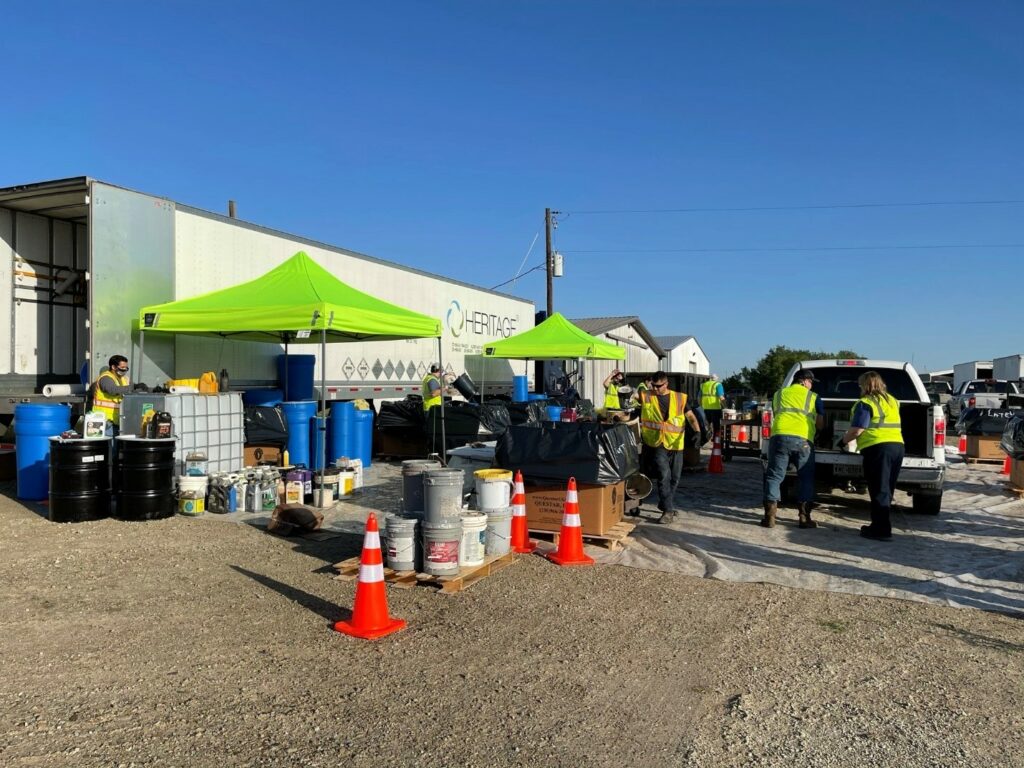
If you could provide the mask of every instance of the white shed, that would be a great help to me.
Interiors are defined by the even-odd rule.
[[[667,357],[664,369],[668,372],[693,373],[710,376],[711,370],[709,359],[694,336],[679,336],[661,336],[656,338],[657,343],[665,350]]]
[[[626,372],[656,371],[662,368],[665,352],[637,316],[622,316],[572,319],[573,324],[592,335],[626,349],[626,358],[622,361],[596,360],[583,361],[583,389],[580,394],[598,406],[603,403],[604,395],[602,383],[606,376],[616,367]]]

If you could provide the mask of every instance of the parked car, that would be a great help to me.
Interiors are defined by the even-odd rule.
[[[949,421],[951,425],[959,418],[962,412],[968,408],[982,408],[999,409],[1006,408],[1008,404],[1007,399],[1008,394],[1020,394],[1020,389],[1016,382],[992,379],[973,379],[962,383],[946,404]]]
[[[925,384],[925,389],[928,393],[933,404],[944,406],[951,399],[953,390],[951,383],[947,381],[934,381]]]
[[[782,387],[790,385],[797,369],[810,369],[818,380],[811,389],[822,399],[825,413],[825,426],[817,432],[815,443],[816,463],[815,478],[817,490],[827,492],[834,488],[853,488],[860,492],[867,492],[860,455],[838,451],[835,446],[850,424],[852,406],[861,398],[857,378],[868,369],[878,372],[885,382],[889,393],[899,401],[905,456],[896,488],[911,493],[914,512],[936,514],[940,512],[946,468],[945,453],[945,416],[941,406],[933,404],[919,376],[910,363],[878,360],[812,360],[796,363],[786,375]],[[771,431],[772,417],[770,407],[763,417],[763,430]],[[761,451],[762,465],[767,466],[768,439],[763,439]],[[785,501],[794,482],[787,478],[783,491]]]

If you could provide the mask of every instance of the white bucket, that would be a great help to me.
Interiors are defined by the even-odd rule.
[[[178,486],[180,494],[193,493],[199,496],[205,497],[207,491],[208,477],[204,475],[202,476],[193,476],[183,475],[178,477]]]
[[[385,548],[387,566],[396,571],[411,571],[417,568],[416,546],[416,536],[418,521],[393,514],[387,514],[385,522],[386,543]]]
[[[355,484],[356,472],[353,470],[346,470],[344,469],[339,472],[337,489],[339,498],[351,495],[355,489]]]
[[[485,546],[487,556],[508,554],[510,547],[512,512],[511,507],[499,510],[491,510],[487,512],[486,542]]]
[[[462,515],[462,534],[459,558],[460,566],[475,566],[482,565],[485,557],[486,541],[487,515],[477,512]]]
[[[512,472],[500,469],[482,469],[474,472],[478,509],[484,511],[504,509],[510,506],[511,492],[513,477]]]

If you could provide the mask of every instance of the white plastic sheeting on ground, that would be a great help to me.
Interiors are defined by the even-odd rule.
[[[895,598],[1024,614],[1024,503],[1006,490],[1005,478],[998,475],[998,465],[967,465],[955,458],[950,466],[942,511],[938,516],[913,514],[909,496],[898,492],[892,542],[877,542],[860,537],[858,529],[869,521],[867,495],[839,493],[818,499],[821,504],[812,515],[819,525],[817,529],[798,529],[795,508],[780,508],[779,523],[774,529],[761,528],[761,466],[756,459],[738,459],[725,464],[725,474],[684,474],[677,498],[679,513],[671,526],[656,525],[657,511],[647,512],[622,551],[613,552],[589,546],[587,551],[602,563],[679,573],[725,581],[764,582],[808,589]]]

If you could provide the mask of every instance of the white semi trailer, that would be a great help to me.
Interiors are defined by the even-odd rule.
[[[254,279],[302,249],[345,283],[380,298],[442,320],[445,370],[485,381],[488,393],[510,391],[513,374],[533,375],[525,362],[490,360],[482,368],[481,345],[534,327],[533,302],[468,284],[85,177],[0,188],[0,317],[9,319],[9,333],[2,335],[0,354],[0,413],[10,413],[17,403],[38,400],[46,384],[79,384],[83,364],[90,382],[112,354],[125,354],[151,387],[168,379],[197,377],[202,371],[228,369],[233,387],[274,386],[280,345],[147,333],[141,360],[135,321],[142,306],[194,296]],[[418,393],[427,366],[438,357],[436,339],[328,345],[326,372],[329,399],[392,399]],[[321,380],[317,345],[292,345],[291,354],[317,354],[316,381]]]

